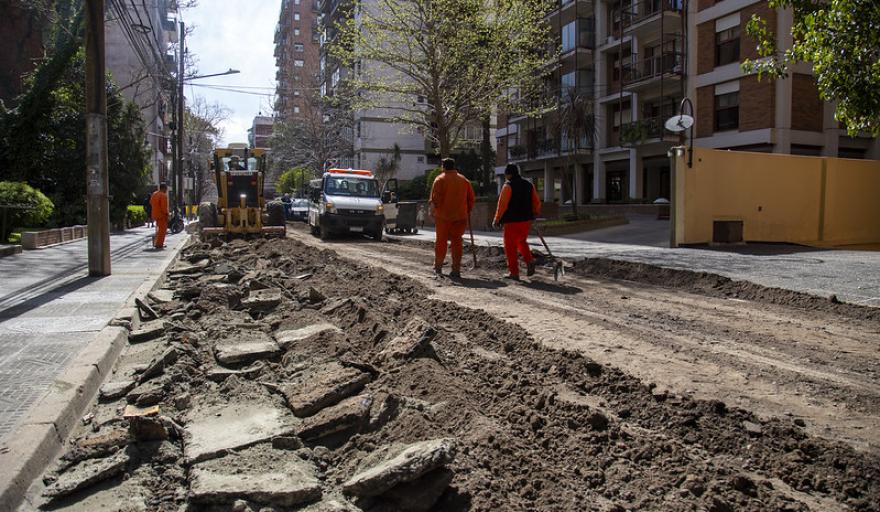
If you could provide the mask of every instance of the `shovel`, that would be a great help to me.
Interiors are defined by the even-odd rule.
[[[474,269],[478,268],[475,240],[474,238],[471,221],[471,215],[469,211],[468,216],[468,229],[470,237],[471,246],[471,250],[473,258],[473,267]]]
[[[558,278],[565,275],[565,273],[563,261],[555,257],[549,247],[544,238],[540,228],[537,222],[534,223],[536,233],[548,254],[548,259],[553,262],[554,281],[558,281]]]

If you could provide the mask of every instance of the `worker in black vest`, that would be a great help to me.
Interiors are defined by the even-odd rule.
[[[501,191],[494,219],[493,226],[503,225],[503,232],[504,248],[508,264],[509,273],[506,278],[519,281],[518,253],[521,254],[527,266],[527,275],[532,276],[536,270],[532,254],[527,242],[527,238],[531,227],[531,223],[540,212],[541,203],[534,186],[528,181],[522,178],[518,166],[514,164],[506,166],[505,175],[506,181]]]

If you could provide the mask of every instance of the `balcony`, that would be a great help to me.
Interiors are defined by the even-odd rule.
[[[659,20],[661,15],[665,13],[680,15],[683,10],[683,0],[637,0],[630,3],[626,3],[622,9],[615,9],[612,14],[612,28],[614,33],[619,34],[622,26],[623,31],[628,31],[652,25],[654,21]]]
[[[592,148],[585,137],[581,138],[579,144],[575,144],[571,139],[564,137],[560,141],[553,138],[547,138],[524,144],[513,145],[508,147],[508,162],[519,162],[531,160],[538,160],[566,156],[578,152],[591,150]]]
[[[664,119],[660,117],[652,117],[623,124],[619,137],[620,146],[632,146],[640,144],[647,140],[662,138],[664,127]]]
[[[624,64],[622,67],[622,79],[624,86],[629,87],[646,85],[658,79],[669,76],[680,77],[683,71],[683,56],[681,52],[674,51],[666,52],[647,58]]]

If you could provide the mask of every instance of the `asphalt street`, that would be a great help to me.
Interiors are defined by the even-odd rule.
[[[151,229],[142,227],[111,236],[111,257],[112,275],[101,278],[89,278],[86,239],[28,252],[0,259],[0,355],[0,441],[13,431],[29,410],[47,391],[54,380],[77,354],[116,314],[138,287],[157,272],[161,272],[168,258],[185,241],[186,234],[168,236],[166,250],[156,251],[151,246]]]
[[[632,217],[630,224],[572,235],[545,237],[554,255],[570,260],[595,257],[643,263],[672,268],[713,273],[766,286],[782,288],[827,297],[833,294],[843,301],[867,306],[880,307],[880,251],[830,250],[785,244],[752,244],[717,247],[685,248],[669,249],[669,223],[648,217]],[[501,245],[501,232],[474,232],[477,245]],[[403,238],[433,241],[435,233],[429,228],[425,228],[416,235],[394,235]],[[532,247],[543,251],[540,241],[535,235],[528,240]]]

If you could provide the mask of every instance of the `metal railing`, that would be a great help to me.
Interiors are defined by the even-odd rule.
[[[615,19],[619,18],[624,28],[628,28],[642,21],[652,17],[664,11],[669,12],[681,12],[683,9],[683,0],[639,0],[631,2],[624,2],[623,9],[615,9]]]
[[[649,80],[671,74],[681,74],[683,70],[683,56],[681,52],[675,51],[673,52],[666,52],[647,58],[624,64],[622,67],[622,80],[625,86],[638,82]]]

